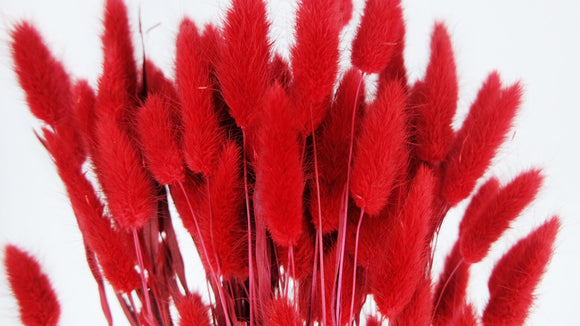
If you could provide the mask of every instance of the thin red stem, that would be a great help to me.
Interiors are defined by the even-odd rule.
[[[365,74],[362,74],[356,91],[353,109],[351,125],[351,135],[349,149],[349,154],[347,168],[347,174],[345,190],[344,207],[344,214],[341,223],[342,228],[338,231],[342,234],[340,246],[340,255],[338,273],[338,287],[336,295],[336,310],[337,322],[340,322],[340,307],[341,299],[344,258],[346,238],[346,233],[348,210],[348,205],[350,181],[350,175],[352,160],[354,143],[355,121],[360,90]]]
[[[86,258],[91,272],[94,278],[98,285],[101,307],[107,321],[108,326],[112,326],[113,325],[111,312],[109,306],[105,290],[104,283],[99,267],[97,263],[95,254],[86,243],[84,245]]]
[[[221,304],[223,308],[225,318],[227,326],[231,326],[231,324],[223,290],[218,276],[215,272],[209,258],[208,252],[198,223],[197,218],[194,212],[190,201],[184,186],[182,182],[177,182],[185,198],[192,216],[198,237],[202,248],[202,252],[207,262],[210,272],[212,278],[216,287]]]
[[[446,289],[449,284],[449,283],[457,271],[464,261],[462,257],[461,259],[457,264],[443,286],[433,310],[433,315],[432,319],[433,319],[435,314],[444,294]]]
[[[214,240],[213,231],[213,217],[212,202],[210,188],[210,181],[208,176],[206,179],[208,202],[208,206],[210,227],[210,236],[213,252],[214,257],[216,264],[217,271],[217,275],[221,275],[221,270],[217,253]]]
[[[285,267],[286,280],[284,286],[284,297],[288,298],[289,287],[290,279],[291,263],[291,259],[290,246],[288,249],[286,260],[287,260],[286,269]]]
[[[214,304],[212,300],[212,296],[210,294],[209,299],[209,305],[211,313],[211,317],[214,325],[217,325],[217,317],[215,311]],[[206,277],[206,287],[209,294],[210,292],[211,294],[209,281]],[[216,304],[217,306],[217,303]]]
[[[294,301],[295,306],[297,302],[296,289],[296,279],[295,268],[294,251],[294,247],[292,244],[289,251],[290,255],[291,268],[292,272],[293,296],[295,300]]]
[[[254,283],[253,262],[252,247],[251,224],[249,196],[248,184],[247,175],[247,161],[246,152],[247,148],[246,139],[246,134],[245,130],[242,130],[243,134],[243,150],[242,148],[243,162],[244,185],[245,193],[246,208],[248,237],[247,236],[248,244],[249,278],[249,296],[250,320],[250,326],[253,326],[254,314],[254,309],[253,305],[254,301]]]
[[[435,220],[436,224],[433,231],[431,235],[433,238],[430,258],[428,264],[428,269],[430,273],[432,268],[436,248],[438,243],[439,234],[439,230],[442,222],[450,207],[446,202],[441,201],[435,207],[439,206],[439,208],[435,210],[437,213]]]
[[[307,325],[311,325],[310,321],[312,320],[312,307],[314,300],[316,291],[317,283],[317,278],[316,276],[317,274],[318,256],[315,254],[314,259],[312,277],[311,296],[310,300],[309,309],[308,320]],[[315,242],[315,253],[317,252],[319,251],[319,245],[318,236],[317,235],[317,240]],[[324,312],[323,321],[323,326],[325,325],[325,319],[326,317]],[[320,229],[317,230],[317,234],[322,231],[320,231]],[[325,307],[324,302],[323,300],[323,307],[324,305]],[[325,311],[324,307],[322,311]]]
[[[310,107],[310,121],[312,134],[313,150],[314,162],[315,176],[317,196],[318,223],[317,238],[317,246],[319,255],[320,267],[321,290],[322,310],[322,326],[327,325],[326,316],[326,297],[324,283],[324,272],[323,249],[322,226],[322,220],[321,203],[319,175],[318,167],[316,138],[313,121],[312,114],[312,107]],[[313,280],[316,280],[316,268],[314,268],[313,276]],[[317,282],[313,281],[314,287]],[[316,265],[316,258],[315,260],[315,267]]]
[[[119,303],[120,303],[121,307],[131,326],[139,326],[136,315],[136,306],[130,293],[126,295],[129,297],[129,303],[124,299],[122,294],[118,292],[115,293],[115,294]]]
[[[132,232],[136,254],[140,270],[140,275],[145,303],[146,318],[149,323],[153,326],[153,317],[152,308],[149,295],[148,287],[145,275],[145,270],[142,253],[136,228],[132,228]]]
[[[364,207],[361,211],[361,212],[357,226],[355,241],[354,261],[353,274],[352,290],[351,295],[351,300],[349,318],[349,324],[352,324],[352,320],[354,308],[355,297],[356,283],[356,279],[358,252],[358,247],[360,231],[364,215]]]

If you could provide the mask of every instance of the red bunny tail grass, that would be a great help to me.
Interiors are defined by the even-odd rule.
[[[179,326],[211,326],[210,317],[208,314],[208,307],[203,303],[200,295],[194,293],[190,293],[183,297],[176,303],[176,307],[180,318],[179,321]]]
[[[11,290],[18,302],[21,322],[27,326],[50,326],[58,324],[60,313],[60,304],[47,276],[42,272],[41,267],[37,261],[27,253],[12,245],[5,246],[5,256],[4,263]]]
[[[143,87],[142,94],[148,96],[154,94],[162,97],[166,101],[170,102],[175,107],[177,107],[178,98],[177,96],[177,92],[172,81],[168,79],[160,68],[151,61],[147,59],[145,62],[144,69],[141,73],[145,75]],[[177,108],[171,111],[178,112]],[[142,101],[146,99],[144,95]]]
[[[217,72],[224,99],[230,108],[230,112],[238,125],[244,130],[254,126],[258,122],[256,109],[263,105],[264,98],[271,76],[269,64],[271,55],[268,37],[269,24],[266,19],[266,8],[263,0],[232,0],[232,6],[228,12],[223,31],[224,37],[224,44],[221,49]]]
[[[208,227],[205,238],[211,246],[217,255],[220,270],[223,276],[228,279],[234,277],[241,279],[247,278],[248,274],[247,241],[245,237],[245,221],[243,217],[243,184],[241,170],[240,148],[233,142],[227,142],[219,156],[215,173],[208,179],[209,187],[209,192],[212,210],[212,230]],[[214,261],[211,256],[209,261]]]
[[[133,244],[128,233],[112,229],[109,220],[99,216],[99,219],[91,222],[85,222],[86,228],[91,230],[83,235],[90,240],[87,241],[95,251],[100,266],[106,279],[116,291],[124,293],[130,293],[134,290],[140,287],[140,279],[135,269],[137,261]],[[98,243],[98,242],[108,241],[108,243]]]
[[[430,280],[424,279],[418,285],[412,299],[402,311],[397,316],[390,320],[389,325],[396,326],[427,326],[431,324],[432,304],[432,297]]]
[[[464,221],[464,227],[463,231],[460,235],[460,240],[461,252],[466,262],[473,263],[478,262],[486,256],[490,247],[501,235],[509,226],[510,222],[518,216],[521,212],[536,196],[542,183],[542,177],[539,170],[531,170],[521,174],[500,190],[494,198],[490,200],[480,214]]]
[[[210,73],[212,79],[215,78],[216,66],[219,62],[220,54],[220,48],[223,44],[223,40],[222,31],[219,27],[210,22],[205,25],[201,34],[201,40],[204,58],[209,65]],[[211,81],[215,83],[215,79]]]
[[[429,228],[429,219],[433,194],[434,176],[428,168],[421,166],[411,186],[408,196],[400,213],[390,217],[390,230],[384,246],[383,252],[377,253],[376,262],[369,269],[369,276],[373,294],[379,310],[386,317],[396,316],[410,301],[420,280],[424,277],[426,261],[428,253],[424,253],[425,238]]]
[[[135,257],[127,235],[113,229],[109,220],[103,216],[103,206],[97,197],[93,187],[82,173],[82,160],[75,159],[75,150],[79,145],[80,141],[71,125],[62,125],[58,134],[45,130],[45,146],[52,156],[57,167],[59,175],[65,186],[74,212],[85,242],[96,254],[105,276],[117,291],[129,293],[139,284],[137,275],[135,271]]]
[[[337,5],[338,7],[339,17],[338,15],[339,21],[338,21],[340,28],[345,27],[349,23],[352,18],[353,10],[353,4],[352,0],[339,0]]]
[[[312,118],[315,130],[326,114],[327,105],[318,105],[332,94],[338,68],[339,54],[338,48],[339,42],[340,23],[337,18],[338,8],[336,1],[302,0],[298,8],[296,22],[296,43],[291,50],[291,65],[294,78],[290,93],[292,101],[295,105],[299,133],[308,134],[311,129],[310,122],[310,109],[312,106]]]
[[[381,326],[382,324],[381,320],[378,317],[374,316],[368,316],[366,320],[366,325],[369,326]]]
[[[124,114],[136,96],[137,84],[137,75],[127,13],[127,9],[122,0],[106,0],[104,16],[104,31],[102,38],[104,59],[103,64],[103,74],[99,82],[99,96],[115,104],[108,105],[102,108],[109,114],[113,114],[118,116]]]
[[[469,276],[469,263],[463,261],[458,242],[446,258],[444,269],[434,290],[433,314],[433,324],[437,326],[448,325],[454,319],[457,312],[465,300]]]
[[[271,301],[265,312],[265,325],[278,326],[299,326],[303,325],[302,321],[297,311],[295,306],[290,303],[286,298],[277,298]]]
[[[292,80],[292,73],[290,69],[289,63],[279,54],[275,54],[272,63],[272,78],[271,82],[273,83],[276,81],[287,91]]]
[[[274,84],[268,95],[268,99],[265,109],[263,123],[259,131],[259,144],[256,162],[256,176],[255,193],[256,213],[262,215],[273,239],[278,245],[289,246],[297,243],[302,233],[302,200],[304,188],[304,178],[300,156],[300,146],[297,135],[293,128],[293,121],[287,96],[279,84]]]
[[[477,220],[480,215],[484,212],[488,204],[496,197],[500,187],[499,181],[494,177],[492,177],[481,186],[475,195],[474,195],[465,211],[465,212],[459,226],[459,234],[462,235],[469,226],[470,228],[469,224]]]
[[[485,326],[500,325],[522,325],[526,319],[534,297],[534,290],[540,280],[551,257],[555,240],[560,224],[559,218],[554,217],[520,241],[505,254],[496,265],[489,280],[490,299],[483,314],[483,322]]]
[[[396,80],[400,81],[402,85],[404,85],[406,89],[408,88],[407,71],[404,58],[405,42],[404,36],[405,34],[405,26],[404,24],[400,27],[402,28],[401,35],[401,40],[395,44],[393,49],[393,53],[389,62],[385,68],[380,72],[379,77],[377,88],[377,94],[381,93],[384,85],[388,83],[389,81]]]
[[[338,326],[364,323],[421,326],[478,325],[480,317],[466,299],[470,265],[479,261],[537,193],[542,179],[538,170],[525,172],[503,187],[492,177],[475,192],[459,226],[459,237],[436,284],[430,283],[437,235],[446,212],[471,194],[507,135],[520,103],[520,85],[503,85],[497,72],[489,75],[458,132],[451,127],[458,101],[458,80],[450,36],[442,23],[436,23],[431,38],[431,56],[423,79],[409,87],[405,62],[405,26],[400,0],[367,0],[352,46],[349,70],[339,77],[342,40],[354,14],[352,0],[300,0],[296,6],[295,41],[284,55],[273,50],[266,0],[232,0],[221,25],[210,23],[202,31],[189,19],[182,20],[176,40],[175,79],[171,81],[144,53],[142,65],[135,60],[127,8],[122,0],[104,0],[103,63],[96,93],[86,81],[73,81],[29,22],[17,23],[10,34],[14,68],[33,114],[45,122],[36,136],[51,155],[68,194],[81,233],[88,264],[98,285],[105,317],[110,317],[103,280],[109,281],[130,325],[307,325]],[[534,289],[548,261],[559,222],[555,218],[518,243],[498,264],[488,284],[491,296],[483,321],[486,326],[522,323],[528,311]],[[203,302],[199,295],[189,293],[182,256],[173,226],[171,201],[198,250],[207,280],[210,303]],[[372,100],[367,103],[365,88],[368,74],[379,74]],[[367,297],[374,301],[367,311],[361,311]],[[94,171],[100,194],[95,189],[90,173]]]
[[[99,179],[113,216],[117,222],[126,229],[141,228],[153,214],[156,209],[153,180],[142,165],[142,158],[129,137],[116,123],[112,116],[103,116],[97,121],[96,136],[99,141],[96,162]]]
[[[136,91],[136,71],[128,24],[127,11],[125,6],[121,0],[108,0],[106,4],[104,22],[105,30],[102,38],[104,55],[103,73],[99,82],[99,89],[97,97],[96,110],[97,120],[95,128],[95,135],[98,142],[94,160],[99,179],[113,216],[126,229],[140,228],[149,219],[156,208],[153,180],[143,167],[141,153],[137,150],[132,122],[134,118]]]
[[[86,152],[94,156],[96,143],[95,134],[95,126],[96,114],[95,112],[96,96],[93,90],[85,80],[81,80],[76,83],[73,89],[74,107],[74,118],[76,127]]]
[[[103,208],[91,185],[79,171],[74,173],[60,174],[65,184],[69,198],[77,219],[83,238],[96,255],[105,277],[116,291],[129,293],[140,285],[139,278],[135,270],[136,259],[133,247],[128,234],[114,229],[109,219],[103,216]]]
[[[406,98],[403,88],[397,80],[387,85],[381,96],[366,111],[362,119],[358,137],[356,141],[353,162],[350,191],[358,207],[362,208],[367,213],[372,216],[377,215],[384,207],[391,192],[396,175],[405,165],[407,159],[406,146],[405,119],[404,110]]]
[[[26,94],[26,99],[31,112],[38,118],[54,128],[72,106],[72,96],[70,79],[61,63],[54,58],[45,44],[37,30],[29,22],[22,22],[14,26],[11,32],[12,44],[12,55],[15,65],[14,69],[18,76],[19,83]]]
[[[50,153],[59,169],[59,174],[67,173],[72,170],[76,171],[76,170],[80,171],[86,158],[86,153],[81,140],[75,128],[74,122],[69,119],[63,119],[67,121],[58,127],[54,133],[47,128],[43,128],[44,139],[43,144]]]
[[[210,65],[203,48],[201,38],[194,23],[186,19],[181,24],[177,40],[176,71],[176,80],[182,107],[182,114],[184,134],[184,146],[185,158],[189,168],[196,172],[208,175],[212,173],[215,166],[220,147],[223,140],[213,102],[213,84],[210,79]]]
[[[321,230],[324,234],[338,230],[340,210],[344,203],[344,186],[346,182],[352,115],[353,106],[358,103],[355,122],[359,127],[364,105],[364,82],[361,86],[358,99],[355,93],[362,76],[356,69],[350,69],[345,75],[339,86],[333,103],[321,127],[317,133],[317,148],[320,194],[320,202],[322,226]],[[318,215],[318,202],[316,184],[310,183],[310,209],[313,224],[319,229]]]
[[[456,71],[451,41],[444,25],[438,22],[434,29],[431,42],[431,55],[424,82],[420,84],[422,99],[417,108],[416,129],[417,154],[420,159],[429,162],[440,162],[444,159],[453,141],[454,135],[451,125],[456,110],[458,97],[458,89]]]
[[[366,73],[377,73],[383,70],[387,65],[393,56],[396,45],[403,40],[404,34],[404,24],[402,10],[400,6],[400,0],[390,0],[386,1],[378,0],[367,0],[360,25],[352,45],[352,53],[351,60],[353,65]]]
[[[459,326],[476,326],[482,324],[478,320],[475,310],[471,304],[464,304],[462,308],[458,312],[453,320],[452,325]]]
[[[444,163],[445,167],[444,176],[441,192],[448,204],[452,206],[467,197],[479,179],[488,167],[497,150],[504,140],[519,107],[521,96],[521,88],[519,84],[502,89],[498,73],[492,73],[484,84],[471,108],[467,117],[458,133],[456,138]]]
[[[170,184],[176,182],[183,182],[185,175],[185,168],[182,153],[178,143],[178,134],[173,122],[171,103],[163,99],[160,95],[152,94],[147,99],[145,105],[138,111],[137,120],[138,132],[140,137],[144,152],[150,170],[157,181],[162,184]]]

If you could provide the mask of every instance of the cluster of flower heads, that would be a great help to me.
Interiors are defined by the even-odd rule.
[[[526,170],[504,185],[495,178],[480,181],[507,134],[520,104],[520,85],[503,86],[497,73],[489,74],[459,131],[450,127],[457,107],[458,85],[450,38],[443,24],[436,24],[431,39],[431,56],[424,78],[409,86],[403,58],[405,27],[399,0],[368,0],[352,45],[351,67],[339,75],[339,36],[353,15],[351,0],[301,0],[296,14],[295,37],[288,61],[272,49],[264,0],[233,0],[222,25],[207,24],[203,29],[184,18],[177,34],[174,81],[168,78],[150,60],[136,63],[126,8],[121,0],[106,0],[102,38],[104,61],[97,89],[92,89],[86,81],[69,77],[61,63],[50,52],[32,23],[16,23],[11,34],[15,69],[32,113],[46,124],[37,135],[51,155],[67,191],[83,237],[87,261],[100,290],[102,307],[109,324],[113,323],[103,282],[110,283],[130,325],[346,325],[354,324],[379,325],[388,319],[391,325],[521,325],[526,319],[536,286],[548,263],[560,221],[555,216],[518,242],[497,263],[489,280],[490,300],[480,316],[465,295],[470,265],[481,261],[510,224],[535,197],[543,181],[539,169]],[[15,246],[7,246],[5,262],[12,289],[20,305],[21,321],[26,325],[57,325],[60,310],[56,295],[34,259]],[[482,185],[473,196],[460,225],[458,239],[438,280],[431,279],[434,239],[448,210],[470,196],[479,181]],[[181,222],[196,244],[213,295],[210,303],[189,290],[183,260],[172,224]],[[375,96],[367,99],[366,82],[370,74],[378,74]],[[367,300],[375,300],[377,310],[369,315],[360,311]],[[97,178],[91,181],[85,173],[88,163]],[[169,203],[174,203],[178,216],[170,214]]]

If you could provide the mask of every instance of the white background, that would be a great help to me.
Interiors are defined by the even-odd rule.
[[[492,257],[474,267],[469,291],[480,310],[487,299],[486,283],[493,261],[521,236],[553,214],[561,215],[563,223],[552,264],[537,293],[539,297],[527,325],[569,325],[580,324],[580,195],[579,151],[580,129],[580,3],[574,0],[452,1],[403,1],[407,23],[407,46],[405,54],[411,82],[423,76],[429,53],[429,36],[435,19],[445,21],[449,28],[456,53],[460,87],[459,118],[465,113],[486,75],[496,68],[507,83],[522,80],[525,87],[524,103],[510,142],[503,148],[491,172],[505,180],[521,170],[533,166],[543,166],[547,179],[540,197],[513,226],[500,243],[493,247]],[[94,86],[98,77],[101,58],[99,39],[102,8],[101,1],[51,0],[0,0],[0,247],[13,242],[37,256],[53,282],[62,305],[61,325],[106,325],[100,311],[97,290],[85,262],[81,239],[63,188],[48,155],[32,133],[39,125],[29,112],[11,67],[7,32],[12,24],[23,18],[30,19],[41,31],[56,56],[62,59],[70,73],[77,77],[87,78]],[[186,14],[200,24],[223,18],[228,1],[175,1],[131,0],[129,4],[134,33],[140,6],[144,29],[160,24],[144,36],[147,55],[171,74],[176,30],[181,17]],[[278,49],[285,49],[291,41],[289,29],[293,20],[293,6],[285,1],[271,1],[270,10],[274,21],[272,37],[284,40],[275,44]],[[18,313],[1,270],[0,275],[0,325],[18,325]],[[448,218],[441,235],[439,257],[450,247],[455,236],[458,217],[466,203],[462,203]],[[183,237],[191,278],[200,278],[187,237]],[[109,291],[109,296],[117,325],[125,324]],[[203,290],[203,282],[199,282],[198,289]]]

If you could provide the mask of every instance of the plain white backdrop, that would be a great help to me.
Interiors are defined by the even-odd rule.
[[[453,40],[459,77],[460,95],[457,125],[468,108],[482,82],[490,71],[497,69],[508,84],[521,79],[525,88],[524,103],[509,141],[503,148],[490,172],[506,181],[520,170],[534,166],[542,166],[547,179],[538,200],[528,208],[492,251],[491,257],[473,267],[470,294],[478,309],[482,309],[487,299],[486,281],[495,260],[521,236],[553,214],[561,215],[563,224],[552,263],[537,292],[537,300],[527,325],[579,325],[580,289],[580,145],[580,2],[572,0],[445,1],[403,0],[407,29],[405,56],[411,82],[423,76],[429,53],[429,37],[434,21],[446,21]],[[39,259],[52,281],[62,305],[61,325],[106,325],[100,309],[96,286],[86,265],[81,239],[64,190],[49,157],[32,132],[40,126],[29,112],[11,67],[8,30],[19,19],[29,19],[39,28],[55,55],[62,60],[73,76],[88,79],[94,86],[99,75],[101,60],[99,37],[101,30],[102,1],[42,0],[0,0],[0,246],[13,243],[29,251]],[[140,47],[137,31],[139,8],[144,28],[155,27],[144,35],[146,54],[171,75],[176,31],[181,18],[186,15],[200,24],[223,19],[228,1],[195,0],[129,0],[129,5],[135,44]],[[295,5],[288,1],[272,0],[269,5],[273,27],[271,33],[277,50],[284,51],[292,41],[291,29]],[[4,269],[0,269],[0,325],[19,325],[17,307],[7,286]],[[439,260],[453,243],[459,218],[466,203],[462,203],[449,216],[443,227],[438,253]],[[199,279],[194,288],[205,291],[202,275],[195,261],[195,254],[186,236],[182,236],[190,279]],[[124,321],[109,290],[116,325],[125,325]],[[363,9],[357,1],[356,9],[359,14]]]

